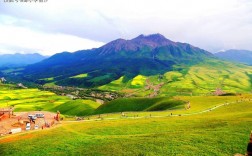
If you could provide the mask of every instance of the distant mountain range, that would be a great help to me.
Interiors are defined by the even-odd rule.
[[[43,56],[37,53],[31,54],[21,54],[17,53],[15,54],[6,54],[0,55],[0,67],[13,67],[22,66],[30,64],[33,64],[41,61],[45,59],[46,58],[48,57],[44,56]]]
[[[225,60],[237,62],[242,63],[249,65],[252,65],[252,51],[244,50],[237,50],[231,49],[233,50],[229,50],[222,52],[215,53],[215,57],[216,56],[220,58]]]
[[[93,87],[103,85],[124,76],[123,81],[127,81],[138,75],[146,75],[146,76],[158,74],[164,74],[165,72],[173,70],[173,66],[177,64],[184,65],[192,65],[200,62],[206,59],[214,58],[214,55],[202,49],[198,48],[186,43],[174,42],[165,38],[163,35],[159,34],[147,35],[149,36],[141,35],[131,40],[117,39],[99,48],[88,50],[83,50],[72,53],[66,52],[60,53],[33,65],[29,65],[23,72],[26,77],[27,78],[39,80],[52,77],[57,81],[56,84],[61,85],[70,85],[86,87]],[[88,73],[87,77],[80,79],[74,79],[70,77],[83,73]]]

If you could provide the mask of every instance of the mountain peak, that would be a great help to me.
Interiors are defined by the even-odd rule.
[[[162,35],[158,33],[157,34],[145,35],[142,34],[137,37],[130,40],[120,39],[115,40],[101,47],[101,54],[107,54],[112,52],[127,51],[136,51],[144,47],[154,48],[169,45],[173,44],[175,43],[167,39]]]
[[[162,34],[156,33],[157,34],[153,34],[147,35],[147,37],[152,38],[166,39]]]
[[[142,34],[137,37],[131,40],[134,40],[145,39],[150,40],[160,40],[158,41],[165,40],[169,40],[162,35],[158,33],[156,34],[144,35]]]
[[[152,51],[153,50],[159,48],[164,47],[175,54],[181,53],[183,50],[185,53],[189,53],[193,54],[194,51],[199,51],[203,52],[202,50],[185,43],[174,42],[166,38],[162,35],[158,33],[156,34],[144,35],[142,34],[137,37],[130,40],[118,39],[111,42],[99,48],[99,55],[112,54],[112,53],[123,52],[136,52],[146,48]],[[208,52],[207,55],[209,55]]]
[[[129,41],[136,43],[135,44],[147,46],[154,48],[158,47],[163,46],[174,44],[174,42],[170,40],[169,40],[162,35],[158,33],[157,34],[143,35],[143,34]]]

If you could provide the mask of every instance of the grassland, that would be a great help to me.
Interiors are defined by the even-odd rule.
[[[69,77],[72,78],[84,78],[88,76],[88,74],[84,73],[85,74],[80,74],[75,76]]]
[[[184,155],[218,155],[229,156],[238,153],[245,153],[250,131],[252,128],[252,101],[249,101],[252,95],[247,95],[240,97],[193,97],[175,97],[185,99],[190,101],[192,106],[190,110],[178,110],[178,113],[185,112],[190,113],[213,107],[218,104],[228,102],[235,102],[212,111],[201,114],[188,116],[169,116],[157,118],[152,117],[140,118],[122,118],[119,120],[106,120],[106,118],[97,121],[71,122],[64,122],[58,126],[52,129],[26,133],[0,138],[0,146],[1,154],[6,156],[11,155]],[[113,114],[108,114],[108,116],[113,116]],[[241,102],[236,103],[239,99]]]
[[[131,83],[132,86],[139,86],[143,87],[147,78],[146,77],[142,75],[139,75],[134,78],[133,79]]]
[[[184,104],[187,102],[180,100],[175,100],[171,98],[124,98],[120,99],[114,100],[98,107],[95,112],[96,114],[100,114],[116,112],[135,111],[159,111],[164,110],[179,109],[184,108]]]
[[[44,78],[39,80],[52,81],[54,80],[54,77],[49,77],[51,78]]]
[[[113,81],[108,84],[104,85],[100,87],[97,88],[104,90],[119,91],[121,89],[126,87],[124,83],[123,82],[124,76],[123,76],[118,79]]]
[[[221,105],[228,103],[237,103],[244,99],[248,99],[252,98],[252,95],[247,94],[240,96],[191,96],[193,97],[187,96],[178,96],[171,98],[138,98],[118,99],[101,106],[97,108],[96,113],[105,113],[98,116],[102,117],[104,119],[108,119],[112,118],[117,119],[122,119],[121,112],[122,112],[129,118],[144,118],[152,116],[153,117],[166,117],[171,115],[175,116],[191,114],[197,114],[203,111],[209,110]],[[156,106],[161,106],[165,103],[165,110],[162,109],[162,107],[156,110],[152,108]],[[185,109],[187,102],[190,102],[190,109]],[[90,119],[97,119],[97,116],[91,116]],[[119,113],[111,113],[110,114],[111,110]],[[132,111],[127,111],[128,108]]]
[[[87,115],[93,112],[96,108],[100,106],[101,105],[97,103],[90,100],[77,100],[75,101],[65,96],[59,96],[51,92],[38,90],[39,89],[19,89],[15,88],[11,85],[1,85],[0,88],[0,108],[5,107],[14,106],[16,112],[25,111],[29,111],[40,110],[56,112],[58,109],[62,114],[67,115],[77,115],[82,116]]]
[[[214,92],[217,88],[221,88],[224,92],[231,93],[247,92],[247,93],[252,91],[252,67],[228,62],[213,60],[207,60],[209,61],[192,66],[174,66],[174,70],[167,72],[162,75],[162,78],[158,75],[147,76],[139,75],[135,77],[127,82],[122,81],[122,76],[121,78],[99,88],[106,90],[112,89],[112,90],[131,94],[142,97],[150,95],[150,90],[145,90],[146,83],[146,79],[149,79],[152,84],[155,85],[162,83],[164,84],[159,92],[159,96],[189,95],[205,95]]]
[[[49,87],[58,86],[54,83],[56,82],[47,82],[49,83],[46,83],[43,85]]]
[[[54,110],[60,110],[61,112],[61,113],[76,116],[81,116],[93,114],[96,109],[96,108],[100,106],[101,105],[93,101],[89,100],[75,100],[73,101],[69,101],[65,103],[55,107]]]
[[[37,111],[39,110],[55,112],[58,110],[64,115],[77,116],[85,116],[95,114],[100,114],[117,112],[134,111],[157,111],[166,110],[183,109],[184,107],[185,101],[181,100],[164,97],[160,98],[125,98],[114,100],[103,105],[101,105],[91,100],[84,100],[80,99],[76,100],[72,100],[65,96],[59,96],[51,92],[47,91],[43,91],[36,89],[18,89],[11,85],[1,85],[0,92],[0,108],[6,107],[10,107],[10,106],[14,107],[16,112],[29,111]]]
[[[209,60],[205,62],[191,66],[173,66],[174,70],[154,75],[134,75],[130,80],[125,81],[126,76],[116,76],[112,73],[105,73],[99,76],[90,76],[90,73],[77,75],[70,77],[77,84],[85,79],[89,82],[94,82],[98,84],[104,84],[99,82],[108,80],[112,77],[118,79],[98,88],[105,90],[111,90],[125,93],[132,96],[138,96],[142,98],[124,98],[115,100],[102,105],[90,100],[72,100],[64,96],[58,96],[50,92],[33,89],[18,89],[10,85],[0,85],[0,107],[5,107],[14,106],[15,111],[23,111],[44,110],[54,112],[58,110],[64,115],[79,116],[85,116],[83,121],[78,122],[74,121],[64,121],[53,128],[44,130],[27,132],[3,137],[0,138],[0,155],[8,156],[9,155],[25,156],[30,155],[136,155],[140,156],[147,155],[218,155],[228,156],[237,153],[245,153],[250,131],[252,130],[252,96],[250,93],[252,89],[252,67],[214,60]],[[236,93],[243,92],[248,94],[229,96],[209,96],[217,87],[228,93]],[[156,98],[145,98],[153,92],[153,86],[163,84]],[[42,79],[48,83],[45,85],[54,85],[58,82],[52,77],[48,78]],[[146,87],[147,80],[149,80],[151,88]],[[185,108],[190,101],[190,109]]]

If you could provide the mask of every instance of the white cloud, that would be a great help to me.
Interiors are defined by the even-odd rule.
[[[17,52],[22,53],[26,53],[22,49],[26,50],[28,52],[38,52],[47,55],[51,55],[58,52],[67,51],[71,52],[76,51],[82,49],[89,49],[103,45],[104,43],[82,38],[70,35],[62,34],[52,34],[40,32],[32,31],[32,30],[20,27],[6,26],[1,26],[0,24],[0,33],[2,37],[0,39],[0,45],[2,45],[0,51],[6,53],[13,53]],[[17,51],[10,51],[12,46]]]
[[[161,33],[171,40],[177,41],[186,42],[213,52],[223,49],[228,49],[236,47],[240,49],[245,49],[252,50],[252,46],[250,42],[252,39],[252,1],[248,0],[153,0],[76,0],[72,1],[68,0],[48,0],[48,3],[38,4],[0,4],[0,25],[9,28],[20,28],[15,31],[21,33],[27,31],[31,34],[35,34],[37,40],[43,40],[53,41],[49,39],[55,38],[54,44],[45,43],[44,47],[35,43],[31,45],[27,44],[22,44],[30,47],[30,49],[38,49],[43,52],[48,51],[58,52],[63,50],[74,49],[84,49],[91,46],[99,46],[101,42],[108,42],[117,38],[124,38],[129,39],[141,34]],[[13,46],[17,45],[21,47],[18,43],[13,42]],[[31,41],[34,37],[27,37]],[[11,40],[11,35],[7,37]],[[66,42],[70,44],[61,44]],[[73,40],[77,40],[72,43]]]

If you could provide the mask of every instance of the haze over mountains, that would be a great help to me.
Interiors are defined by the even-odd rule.
[[[215,57],[216,56],[222,59],[230,61],[238,62],[243,63],[248,65],[252,65],[252,51],[244,50],[238,50],[232,49],[230,50],[229,50],[222,52],[215,53]]]
[[[46,58],[48,57],[44,56],[43,56],[37,53],[29,54],[23,54],[17,53],[15,54],[6,54],[0,55],[0,67],[13,67],[22,66],[30,64],[33,64],[41,61],[45,59]]]

